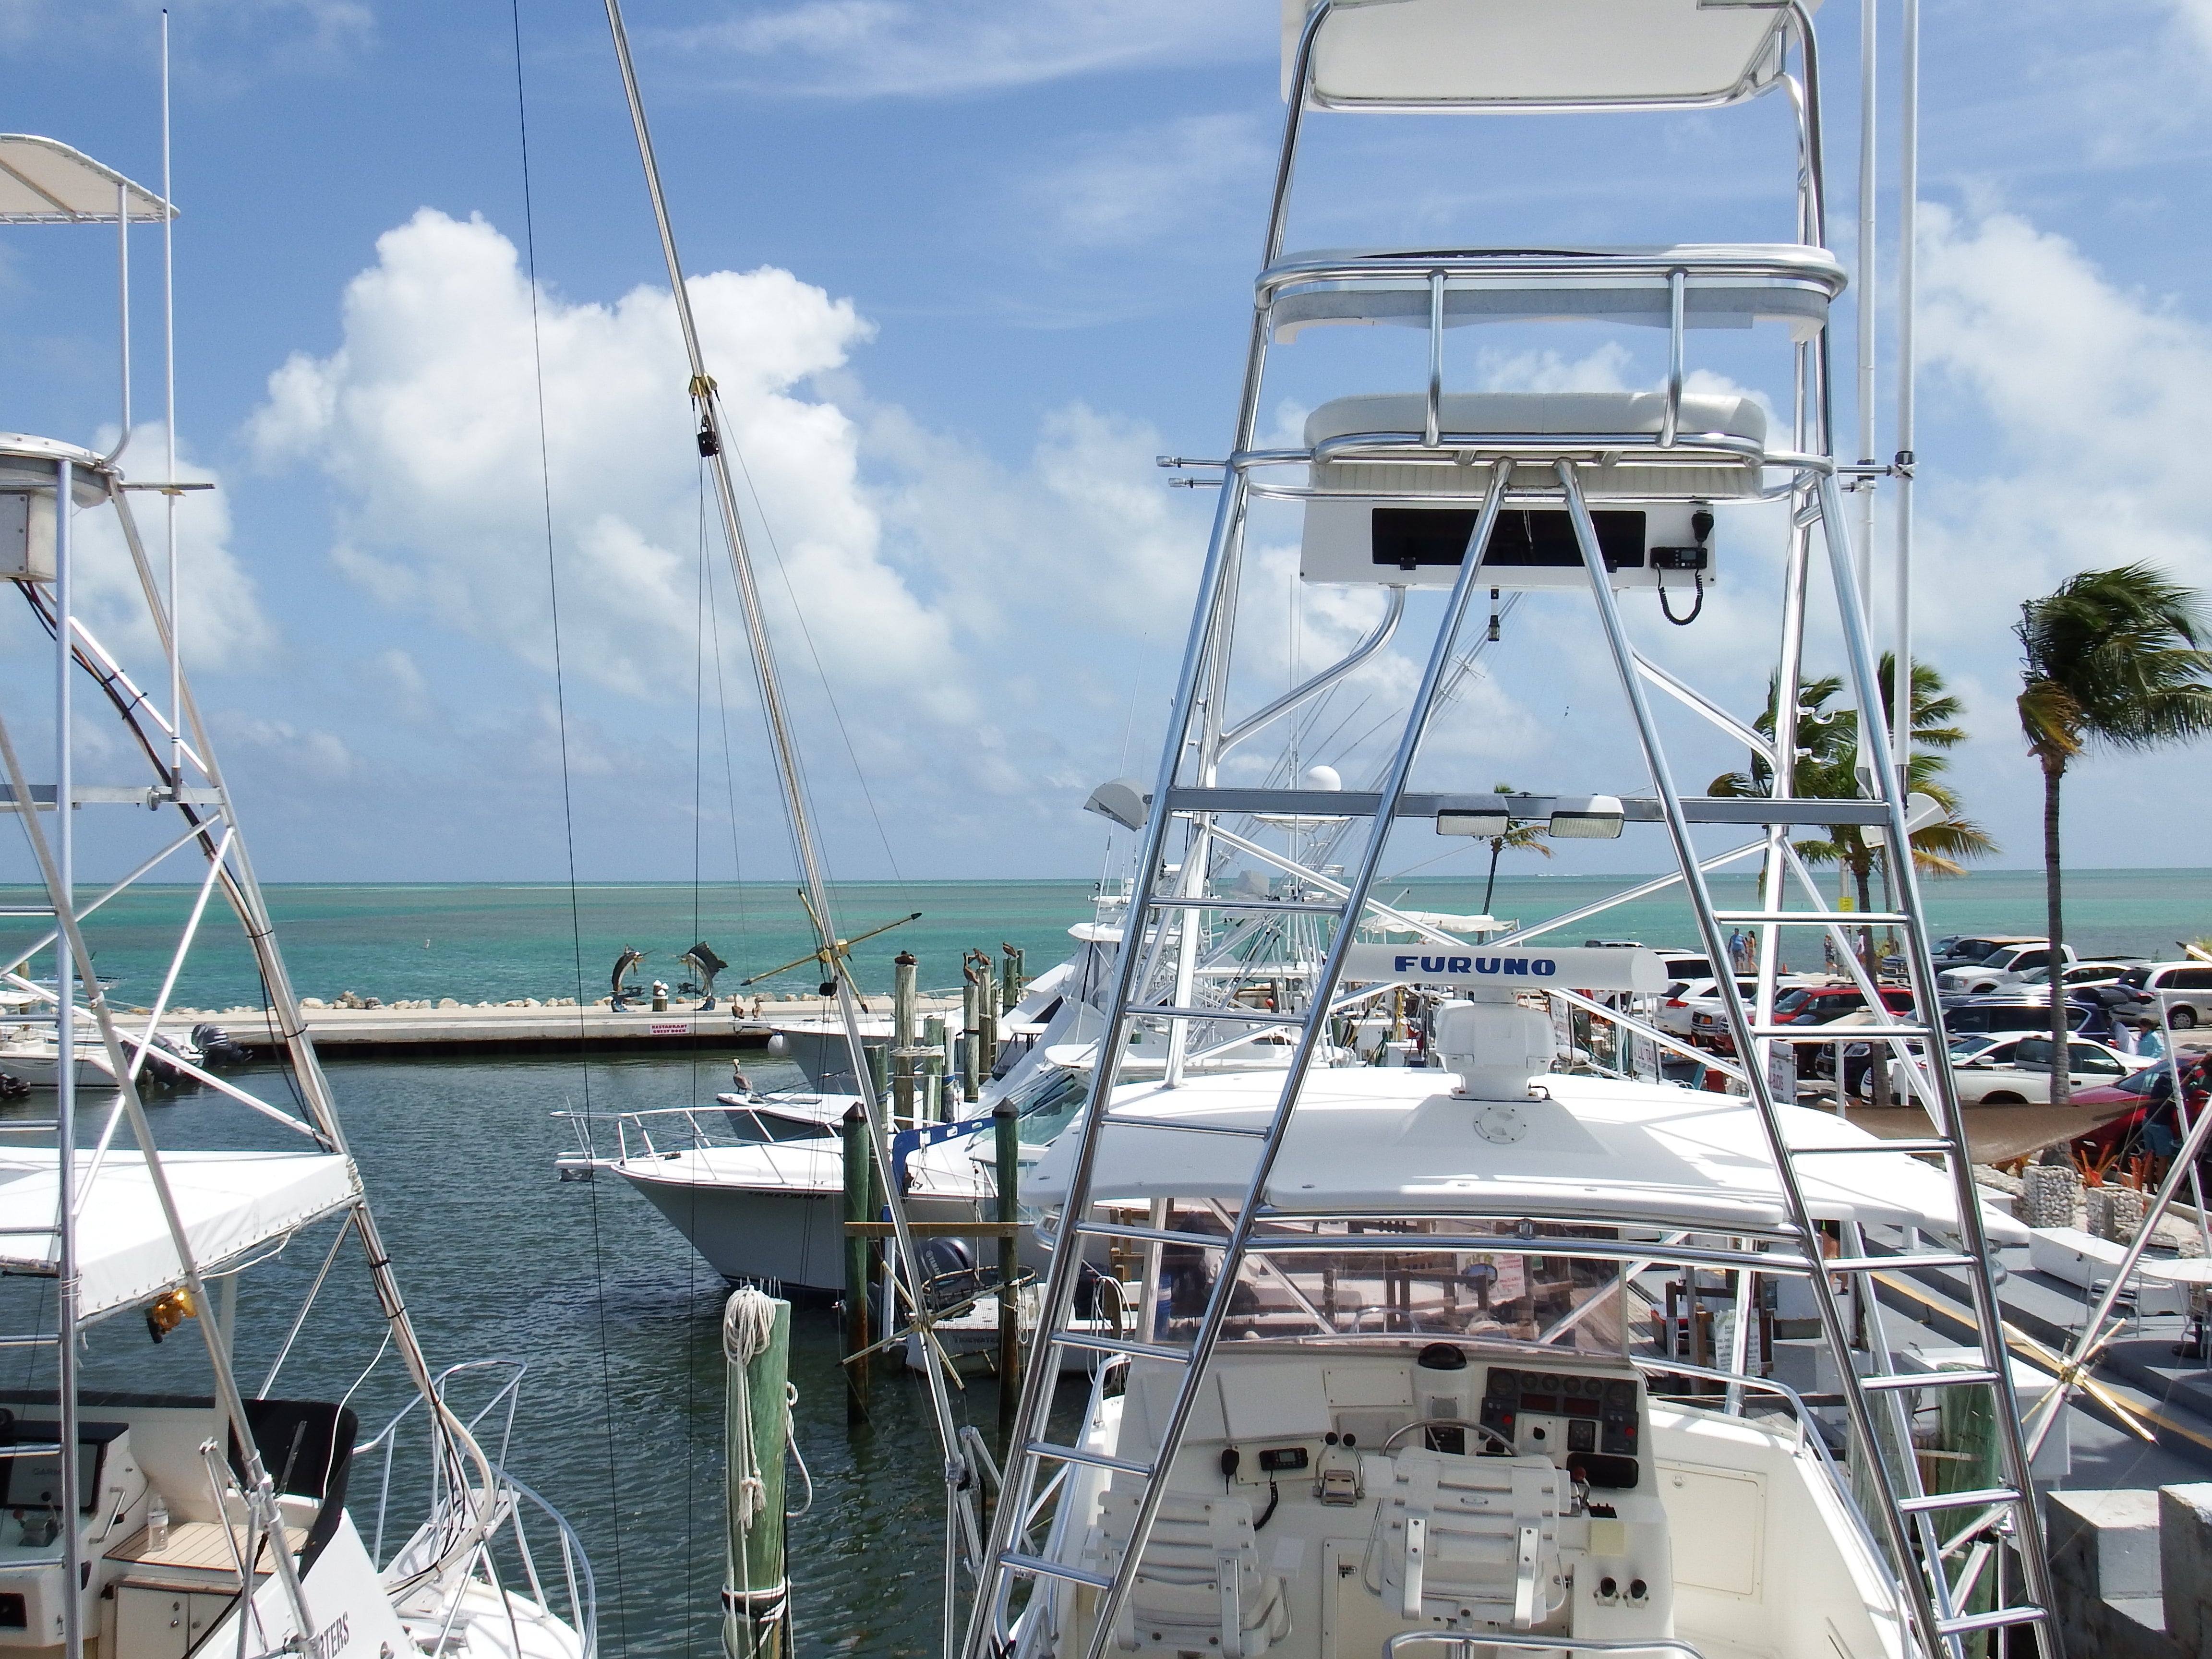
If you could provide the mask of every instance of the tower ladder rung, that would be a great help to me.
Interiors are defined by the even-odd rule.
[[[1041,1440],[1031,1440],[1024,1443],[1024,1450],[1030,1455],[1048,1457],[1065,1462],[1078,1463],[1133,1474],[1148,1480],[1158,1472],[1155,1465]]]
[[[1899,1500],[1899,1508],[1909,1513],[1922,1513],[1956,1508],[1984,1507],[2020,1502],[2021,1494],[2010,1488],[1994,1487],[1965,1492],[1936,1494]]]
[[[1928,1039],[1936,1035],[1929,1027],[1919,1025],[1874,1025],[1842,1027],[1839,1031],[1849,1034],[1824,1036],[1814,1035],[1832,1029],[1822,1025],[1753,1025],[1750,1028],[1753,1037],[1777,1039],[1820,1046],[1863,1040]]]
[[[1789,1152],[1792,1158],[1821,1156],[1861,1154],[1880,1152],[1956,1154],[1959,1149],[1955,1143],[1941,1138],[1900,1138],[1876,1140],[1870,1143],[1830,1146],[1791,1147]]]
[[[1999,1379],[1999,1373],[1990,1370],[1949,1370],[1942,1371],[1888,1374],[1862,1378],[1860,1387],[1869,1390],[1917,1389],[1929,1387],[1949,1387],[1995,1384]]]
[[[1937,1628],[1942,1634],[1948,1637],[1984,1630],[2048,1620],[2047,1610],[2039,1607],[2024,1604],[1987,1612],[1937,1620]]]
[[[1200,1233],[1132,1224],[1085,1220],[1077,1223],[1072,1231],[1079,1235],[1114,1238],[1126,1238],[1172,1244],[1188,1244],[1202,1249],[1222,1249],[1229,1243],[1226,1235]]]
[[[1268,1130],[1255,1127],[1212,1124],[1169,1118],[1139,1118],[1109,1114],[1102,1120],[1101,1127],[1124,1127],[1136,1128],[1155,1128],[1182,1132],[1258,1139],[1266,1139]]]
[[[1162,896],[1142,901],[1147,908],[1165,909],[1214,910],[1245,912],[1307,914],[1340,915],[1346,908],[1342,903],[1248,899],[1241,900]]]
[[[1854,912],[1756,911],[1717,910],[1714,914],[1716,921],[1731,925],[1850,927],[1916,925],[1913,918],[1900,913]]]
[[[1827,1258],[1821,1265],[1829,1273],[1857,1273],[1903,1269],[1907,1270],[1978,1266],[1979,1258],[1965,1253],[1930,1253],[1880,1256]]]
[[[1187,1365],[1192,1362],[1188,1350],[1112,1335],[1066,1329],[1050,1333],[1048,1339],[1054,1345],[1108,1354],[1121,1354]]]
[[[1003,1552],[996,1558],[1002,1565],[1017,1571],[1059,1579],[1101,1589],[1111,1589],[1115,1581],[1111,1577],[1049,1561],[1030,1555],[1011,1552]]]

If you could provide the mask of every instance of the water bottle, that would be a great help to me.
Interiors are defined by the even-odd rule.
[[[157,1549],[167,1544],[170,1529],[170,1517],[164,1497],[156,1490],[151,1494],[147,1512],[148,1547]]]

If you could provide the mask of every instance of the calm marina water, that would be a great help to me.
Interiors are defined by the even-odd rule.
[[[652,1208],[619,1181],[561,1185],[553,1160],[571,1141],[562,1110],[623,1110],[708,1100],[726,1075],[726,1057],[331,1062],[331,1082],[433,1365],[495,1356],[528,1362],[510,1465],[576,1524],[599,1575],[605,1650],[611,1655],[716,1655],[723,1517],[719,1319],[726,1288]],[[897,1659],[935,1650],[940,1460],[915,1381],[879,1370],[872,1422],[847,1431],[832,1312],[803,1306],[794,1316],[799,1443],[817,1490],[812,1512],[793,1525],[795,1606],[803,1649]],[[574,994],[577,948],[568,889],[540,886],[275,886],[267,890],[289,963],[303,994],[457,997],[471,1001]],[[954,982],[962,947],[1020,945],[1034,973],[1061,957],[1067,926],[1091,915],[1089,883],[854,884],[839,891],[848,932],[919,908],[925,918],[858,951],[863,984],[884,990],[896,947],[915,951],[926,984]],[[805,949],[803,915],[787,889],[615,885],[575,894],[588,996],[603,989],[605,967],[626,944],[651,952],[644,974],[676,981],[675,954],[703,936],[735,964],[728,983]],[[2072,934],[2081,948],[2160,955],[2212,928],[2212,871],[2080,872],[2069,878]],[[350,1399],[372,1431],[407,1397],[390,1354],[370,1367],[381,1324],[355,1261],[333,1276],[275,1394]],[[154,889],[108,906],[89,930],[120,1001],[150,996],[191,893]],[[328,1245],[323,1228],[246,1277],[237,1333],[243,1377],[259,1381]],[[2001,871],[1930,885],[1936,930],[2032,931],[2042,912],[2039,876]],[[296,1146],[287,1133],[221,1097],[188,1092],[155,1109],[164,1146]],[[204,1008],[252,1001],[258,990],[242,952],[211,916],[208,945],[176,1000]],[[1633,878],[1502,877],[1495,909],[1530,922],[1633,884]],[[1559,934],[1684,943],[1693,937],[1680,901],[1659,898]],[[145,1331],[127,1316],[95,1333],[88,1381],[148,1384]],[[1419,908],[1474,910],[1479,882],[1393,883],[1383,896]],[[154,1355],[170,1389],[204,1388],[204,1359],[186,1330]],[[993,1434],[996,1395],[987,1378],[954,1396],[956,1413]],[[246,1073],[250,1086],[280,1099],[277,1074]],[[375,1483],[361,1475],[351,1504],[365,1517]],[[759,1081],[795,1080],[795,1071],[763,1063]],[[85,1133],[98,1133],[98,1107],[84,1109]],[[33,936],[0,934],[0,955]]]

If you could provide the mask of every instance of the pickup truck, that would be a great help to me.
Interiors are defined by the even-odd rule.
[[[2050,966],[2051,953],[2048,940],[2033,939],[2001,945],[1977,963],[1939,970],[1936,979],[1939,993],[1979,994],[2017,986],[2025,971]],[[2069,965],[2077,959],[2070,946],[2059,946],[2062,960]]]

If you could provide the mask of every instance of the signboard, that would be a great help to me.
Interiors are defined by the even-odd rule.
[[[1662,958],[1655,952],[1637,949],[1448,946],[1423,943],[1412,945],[1354,944],[1346,951],[1345,975],[1346,981],[1370,983],[1396,981],[1466,988],[1486,987],[1520,990],[1557,988],[1656,993],[1668,983]]]

